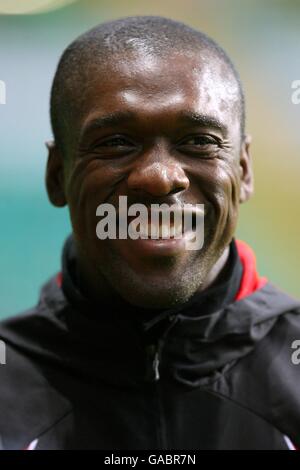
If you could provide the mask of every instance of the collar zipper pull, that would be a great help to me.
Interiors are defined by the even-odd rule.
[[[159,358],[159,352],[160,351],[156,350],[153,361],[154,379],[156,381],[158,381],[160,378],[159,367],[160,363]]]
[[[157,382],[160,378],[159,367],[160,363],[159,354],[159,350],[158,346],[154,345],[150,345],[147,349],[147,360],[146,381],[151,382]]]

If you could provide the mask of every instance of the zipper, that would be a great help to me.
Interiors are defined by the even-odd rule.
[[[159,381],[160,377],[160,373],[159,368],[160,364],[159,349],[159,345],[157,344],[153,344],[149,346],[148,345],[146,352],[147,352],[146,365],[146,374],[145,378],[147,382],[155,382]]]
[[[158,448],[164,450],[168,450],[168,439],[167,424],[165,416],[163,394],[163,384],[161,381],[160,370],[162,351],[165,344],[166,338],[170,330],[178,320],[176,315],[169,316],[170,324],[164,332],[161,338],[154,344],[149,345],[146,350],[147,354],[146,362],[146,375],[145,379],[149,382],[153,384],[157,407],[157,425],[156,432],[157,434]]]
[[[159,371],[160,364],[161,342],[150,345],[147,350],[148,357],[147,364],[146,379],[149,383],[150,387],[153,388],[154,397],[156,406],[155,407],[156,423],[155,428],[155,432],[157,440],[157,448],[164,450],[166,450],[168,445],[167,440],[166,422],[165,417],[162,393],[162,384],[160,380],[160,369]]]
[[[161,355],[163,347],[165,343],[166,338],[170,330],[174,326],[178,319],[175,315],[169,317],[171,323],[165,331],[161,338],[160,338],[156,344],[152,344],[147,347],[146,351],[147,355],[146,360],[147,361],[146,368],[146,381],[151,382],[158,382],[160,379],[160,370],[159,370],[161,362]]]
[[[156,382],[160,379],[159,365],[160,365],[159,351],[158,348],[155,352],[154,358],[153,361],[154,379],[155,383]]]

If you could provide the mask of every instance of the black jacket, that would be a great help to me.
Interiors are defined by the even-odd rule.
[[[0,338],[6,343],[6,365],[0,365],[0,440],[3,449],[102,449],[111,450],[138,449],[165,450],[187,449],[286,449],[300,446],[300,365],[293,364],[291,344],[300,337],[300,303],[259,277],[255,270],[255,257],[245,243],[233,240],[227,269],[221,281],[179,308],[152,313],[135,308],[125,302],[114,305],[93,305],[81,294],[76,275],[76,258],[71,237],[64,247],[62,281],[60,275],[54,277],[43,286],[38,305],[24,314],[2,321],[0,329]]]

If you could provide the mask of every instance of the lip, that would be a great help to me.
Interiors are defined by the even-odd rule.
[[[116,243],[126,244],[128,250],[132,250],[138,256],[171,256],[178,255],[182,253],[186,252],[186,244],[191,235],[191,231],[189,231],[184,233],[182,237],[178,238],[161,238],[157,239],[145,238],[139,238],[135,240],[129,238],[121,240],[115,240]]]
[[[193,229],[188,229],[178,238],[170,237],[172,238],[141,238],[133,239],[129,238],[123,239],[117,239],[113,242],[115,243],[123,245],[124,249],[129,250],[136,254],[137,257],[166,256],[171,256],[180,255],[186,252],[186,243],[191,240],[192,234],[195,233]],[[197,212],[203,214],[203,211],[191,206],[188,210],[190,213],[197,214]],[[130,222],[136,218],[128,216],[128,222]],[[178,210],[183,210],[180,206]]]

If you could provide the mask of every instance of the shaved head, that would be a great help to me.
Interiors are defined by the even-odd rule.
[[[219,45],[205,34],[188,26],[183,23],[159,16],[134,16],[103,23],[90,30],[79,37],[67,47],[60,59],[53,82],[51,94],[51,123],[55,141],[62,154],[66,155],[73,142],[77,132],[76,119],[81,113],[86,92],[92,87],[95,79],[109,78],[105,76],[107,66],[120,58],[129,57],[139,54],[150,57],[166,58],[171,54],[183,54],[195,58],[196,63],[198,55],[200,63],[210,64],[212,69],[217,65],[222,67],[222,76],[228,83],[232,94],[235,98],[235,106],[240,122],[241,136],[244,136],[245,118],[245,111],[244,94],[239,76],[229,57]]]

